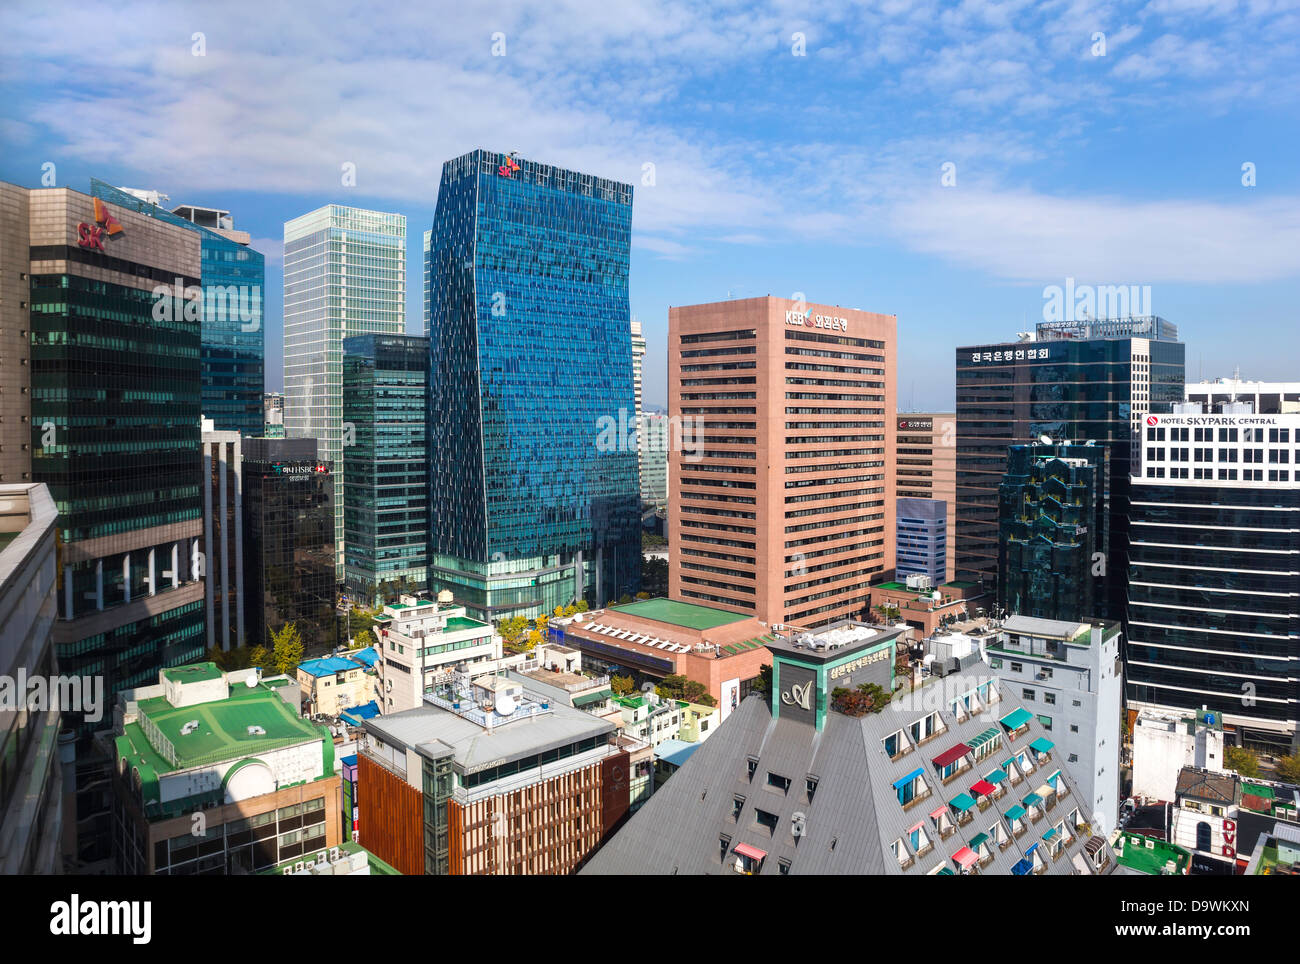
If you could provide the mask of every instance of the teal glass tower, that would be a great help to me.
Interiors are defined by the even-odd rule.
[[[247,438],[263,434],[264,340],[263,314],[265,281],[265,257],[249,246],[248,233],[234,231],[229,212],[184,205],[170,212],[137,195],[92,178],[92,196],[197,233],[201,239],[201,285],[203,294],[202,341],[200,364],[202,414],[220,431],[237,431]]]
[[[416,336],[374,334],[343,339],[343,412],[345,435],[342,497],[345,504],[345,581],[349,589],[368,602],[380,596],[391,603],[400,592],[422,589],[428,584],[428,470],[426,420],[429,361],[429,339]]]
[[[429,414],[430,458],[431,586],[451,590],[476,618],[529,617],[581,599],[596,606],[640,589],[639,501],[628,281],[632,188],[627,184],[478,149],[444,164],[427,258],[431,385]]]

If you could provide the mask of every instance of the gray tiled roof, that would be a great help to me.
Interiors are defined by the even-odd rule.
[[[643,807],[584,867],[583,874],[712,874],[732,872],[735,845],[745,843],[766,852],[761,874],[779,874],[785,860],[790,874],[925,874],[941,866],[956,869],[950,857],[972,838],[1005,820],[1005,811],[1045,782],[1058,768],[1056,753],[983,809],[972,808],[973,820],[941,839],[929,814],[1015,755],[1033,756],[1028,744],[1046,734],[1036,717],[1013,743],[998,721],[1021,705],[1007,696],[993,703],[990,710],[958,720],[948,709],[924,705],[928,699],[943,703],[951,696],[932,684],[912,694],[900,692],[885,710],[856,719],[831,711],[820,735],[809,725],[790,719],[773,720],[769,706],[761,697],[749,697]],[[981,874],[1009,874],[1028,848],[1077,808],[1085,821],[1087,808],[1063,767],[1058,785],[1069,791],[1002,849],[995,844]],[[986,758],[963,770],[944,786],[931,759],[993,726],[1001,733],[1001,746]],[[936,710],[947,729],[893,761],[884,753],[883,738]],[[914,858],[905,869],[889,848],[920,821],[933,846]],[[1071,841],[1060,858],[1046,860],[1046,873],[1070,874],[1091,833],[1071,829]],[[892,783],[920,768],[930,795],[904,810]],[[758,809],[776,817],[775,833],[756,821]],[[769,772],[790,780],[788,791],[768,786]],[[970,688],[988,682],[989,676],[966,675]],[[738,820],[732,817],[734,800],[744,797]],[[817,781],[811,801],[806,788],[809,776]],[[749,758],[758,760],[752,780],[749,775]],[[1116,862],[1107,847],[1108,873]],[[721,836],[730,837],[724,860]]]

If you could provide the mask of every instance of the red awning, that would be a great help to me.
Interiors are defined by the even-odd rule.
[[[965,755],[971,752],[971,748],[963,743],[959,743],[937,757],[933,758],[933,762],[936,767],[945,767]]]
[[[964,847],[952,855],[952,859],[964,868],[968,868],[978,862],[978,856],[968,847]]]
[[[993,793],[996,789],[994,785],[982,779],[971,786],[972,793],[982,795],[988,795]]]
[[[734,851],[736,853],[756,861],[762,861],[767,856],[766,852],[745,843],[740,843],[735,846]]]

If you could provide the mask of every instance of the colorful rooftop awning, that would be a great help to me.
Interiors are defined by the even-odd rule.
[[[970,740],[968,742],[972,749],[975,749],[990,741],[999,735],[999,729],[995,726],[986,729]]]
[[[893,782],[893,788],[901,788],[906,786],[923,773],[923,768],[917,768],[905,776]]]
[[[756,861],[762,861],[768,855],[764,851],[743,842],[737,844],[734,848],[734,852],[740,855]]]
[[[1050,752],[1054,747],[1054,743],[1044,737],[1038,737],[1029,746],[1036,751],[1042,753]]]
[[[1006,817],[1011,820],[1018,820],[1023,818],[1027,811],[1022,807],[1018,805],[1012,805],[1006,812]]]
[[[947,808],[947,804],[940,804],[928,815],[932,818],[937,819],[945,814]]]
[[[985,780],[995,785],[1002,782],[1006,781],[1008,777],[1007,773],[1001,769],[996,769],[985,776]]]
[[[1051,786],[1053,790],[1057,789],[1057,782],[1061,775],[1061,771],[1059,769],[1047,778],[1047,784]]]
[[[994,785],[985,780],[981,780],[973,784],[971,788],[972,792],[978,795],[985,796],[994,793],[996,789]]]
[[[1013,866],[1011,872],[1014,875],[1026,875],[1030,874],[1033,868],[1033,863],[1031,859],[1022,859]]]
[[[1044,833],[1042,839],[1046,841],[1051,841],[1057,834],[1057,828],[1053,827]]]
[[[948,803],[957,813],[963,813],[975,806],[975,800],[969,795],[965,793],[960,793]]]
[[[1031,792],[1024,797],[1022,801],[1026,807],[1039,806],[1042,802],[1042,798],[1036,793]]]
[[[988,834],[983,832],[978,834],[968,842],[971,849],[977,852],[981,846],[988,842],[989,838]]]
[[[964,869],[967,869],[974,865],[978,862],[978,855],[968,847],[963,847],[952,855],[952,860]]]
[[[959,743],[954,746],[933,759],[933,762],[936,767],[945,767],[971,752],[971,747],[964,743]]]
[[[1032,713],[1022,707],[1015,710],[1000,719],[1000,723],[1009,730],[1013,731],[1027,724],[1033,717]]]
[[[945,866],[938,871],[937,876],[948,875],[955,875],[951,868]]]

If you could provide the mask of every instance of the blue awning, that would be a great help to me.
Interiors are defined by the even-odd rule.
[[[914,779],[923,774],[923,768],[918,768],[907,775],[893,782],[892,786],[895,788],[901,788],[911,783]]]
[[[1014,865],[1011,871],[1012,875],[1027,875],[1031,873],[1033,868],[1033,861],[1029,859],[1022,859]]]

